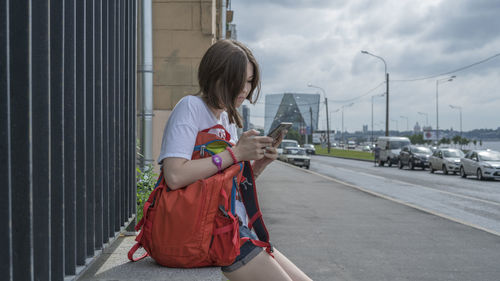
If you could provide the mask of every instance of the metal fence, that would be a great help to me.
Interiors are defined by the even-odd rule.
[[[3,225],[0,229],[0,264],[1,280],[61,280],[74,278],[117,234],[135,215],[135,176],[136,0],[0,0],[0,218]]]

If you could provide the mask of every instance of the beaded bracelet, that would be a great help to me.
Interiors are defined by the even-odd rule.
[[[227,147],[226,150],[229,151],[230,154],[233,160],[233,164],[237,164],[238,163],[237,158],[236,158],[234,153],[232,149],[233,148]]]

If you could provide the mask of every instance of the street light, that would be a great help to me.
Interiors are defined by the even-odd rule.
[[[326,108],[327,127],[327,137],[328,149],[328,153],[330,153],[331,144],[330,139],[329,121],[328,107],[328,103],[325,91],[323,88],[313,85],[310,83],[306,86],[319,89],[323,92]],[[312,127],[312,124],[311,125]]]
[[[344,134],[344,108],[350,107],[355,104],[353,103],[349,103],[349,104],[341,106],[341,107],[334,111],[334,112],[338,112],[340,109],[342,112],[342,125],[341,136],[343,144],[345,145]]]
[[[438,102],[438,87],[440,83],[452,82],[455,77],[456,79],[456,76],[454,74],[453,76],[436,80],[436,138],[438,142],[439,140],[439,119]]]
[[[374,133],[373,115],[374,99],[376,97],[382,97],[386,94],[384,93],[377,95],[373,95],[371,98],[371,103],[372,101],[371,108],[371,130],[372,128],[371,136],[372,134],[371,139],[372,145],[373,147],[374,136],[373,131]]]
[[[396,131],[399,132],[398,124],[398,120],[394,119],[392,119],[390,120],[396,123]]]
[[[462,107],[458,106],[455,106],[450,104],[449,106],[453,109],[457,109],[459,110],[460,126],[460,136],[462,136]]]
[[[402,116],[401,114],[400,118],[405,119],[406,119],[406,126],[407,124],[406,128],[408,132],[409,130],[409,120],[407,116]]]
[[[427,113],[419,112],[417,113],[420,115],[425,115],[426,119],[426,126],[428,126],[428,114]]]
[[[385,135],[388,136],[389,136],[389,74],[387,71],[387,65],[385,61],[382,57],[375,55],[367,51],[363,50],[360,52],[364,54],[370,55],[379,59],[384,63],[384,67],[386,82],[386,128]]]

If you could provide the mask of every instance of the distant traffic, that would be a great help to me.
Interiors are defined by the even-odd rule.
[[[460,175],[463,179],[471,176],[481,180],[500,180],[500,152],[495,150],[485,149],[480,149],[462,150],[457,148],[441,146],[443,147],[416,145],[411,144],[410,139],[403,137],[379,137],[374,145],[365,144],[357,145],[354,141],[350,141],[345,145],[333,143],[331,147],[343,149],[345,147],[349,150],[353,150],[364,151],[373,153],[374,159],[374,164],[379,167],[397,165],[399,169],[403,169],[407,168],[411,170],[418,168],[424,170],[429,169],[430,173],[440,172],[445,175]],[[316,154],[316,147],[311,144],[305,144],[300,147],[298,141],[285,139],[280,146],[278,150],[279,155],[278,159],[282,161],[309,169],[311,158],[307,155]]]

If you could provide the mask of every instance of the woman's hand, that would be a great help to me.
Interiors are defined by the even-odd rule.
[[[232,149],[238,161],[242,161],[257,160],[262,159],[266,157],[266,148],[272,147],[273,139],[269,137],[265,136],[259,136],[259,132],[255,130],[250,130],[243,133],[236,146]]]
[[[274,141],[272,146],[266,147],[264,155],[264,157],[260,159],[254,161],[253,165],[254,175],[257,178],[260,174],[265,168],[265,167],[278,158],[277,148],[281,143],[283,139],[287,132],[288,131],[283,131],[282,135],[276,140]]]

